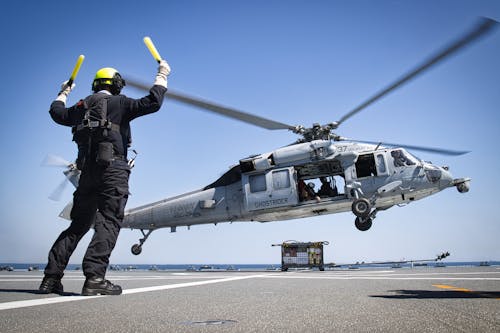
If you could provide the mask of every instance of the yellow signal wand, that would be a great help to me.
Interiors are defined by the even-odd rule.
[[[71,86],[74,80],[75,80],[78,73],[85,57],[84,55],[80,55],[78,58],[71,75],[69,81],[68,80],[68,85]]]
[[[153,43],[151,39],[151,38],[146,36],[146,37],[143,38],[143,40],[146,46],[149,50],[155,60],[159,63],[162,59],[159,53]]]

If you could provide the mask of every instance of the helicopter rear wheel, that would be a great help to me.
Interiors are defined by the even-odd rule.
[[[144,237],[140,239],[139,240],[139,244],[134,244],[131,248],[131,250],[132,254],[137,255],[139,255],[142,251],[142,246],[147,239],[150,235],[155,229],[146,229],[149,231],[145,232],[144,229],[140,229],[140,230]]]
[[[355,220],[355,225],[358,230],[362,231],[366,231],[370,229],[372,225],[372,218],[368,218],[364,219],[360,217],[357,217]]]
[[[137,255],[138,255],[142,252],[142,248],[141,245],[137,244],[134,244],[131,248],[131,250],[132,254]]]
[[[366,218],[370,213],[371,209],[371,205],[369,200],[365,198],[359,198],[361,199],[356,199],[352,204],[351,209],[352,207],[352,212],[358,217]]]

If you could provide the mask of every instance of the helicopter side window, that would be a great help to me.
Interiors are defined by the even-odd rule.
[[[378,171],[382,174],[386,173],[386,167],[384,159],[384,156],[382,154],[378,154],[377,157],[377,165]]]
[[[278,171],[273,171],[272,178],[273,176],[273,190],[289,188],[290,186],[290,182],[289,171],[287,170],[282,170]]]
[[[416,163],[412,157],[407,153],[405,153],[402,149],[399,149],[391,151],[391,155],[393,159],[394,165],[396,167],[415,165]]]
[[[377,174],[374,155],[372,154],[365,154],[363,155],[359,155],[359,156],[355,164],[356,168],[357,179],[358,178],[360,178],[372,176],[377,176]]]
[[[255,174],[257,175],[253,175],[249,176],[250,192],[253,192],[251,193],[266,191],[266,189],[267,191],[265,174]]]

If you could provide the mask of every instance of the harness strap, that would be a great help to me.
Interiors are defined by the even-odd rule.
[[[73,131],[79,131],[86,128],[92,129],[95,128],[100,128],[109,129],[115,131],[120,132],[120,126],[111,122],[105,120],[97,121],[91,121],[84,119],[83,123],[73,127]]]
[[[87,128],[92,129],[99,128],[112,130],[120,133],[120,125],[112,123],[113,122],[108,121],[107,116],[107,106],[108,98],[104,97],[98,101],[94,101],[93,104],[98,103],[102,100],[102,119],[94,120],[89,119],[89,111],[92,106],[88,106],[88,101],[86,98],[83,102],[83,105],[87,111],[84,118],[81,123],[73,127],[73,133]]]

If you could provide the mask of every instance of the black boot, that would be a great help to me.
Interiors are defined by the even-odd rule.
[[[106,295],[119,295],[122,293],[122,289],[119,285],[115,285],[109,281],[99,277],[90,277],[92,278],[87,278],[84,284],[82,291],[82,296]]]
[[[49,276],[45,276],[42,281],[39,287],[39,292],[43,294],[56,293],[62,295],[64,292],[62,283],[60,278],[51,277]]]

